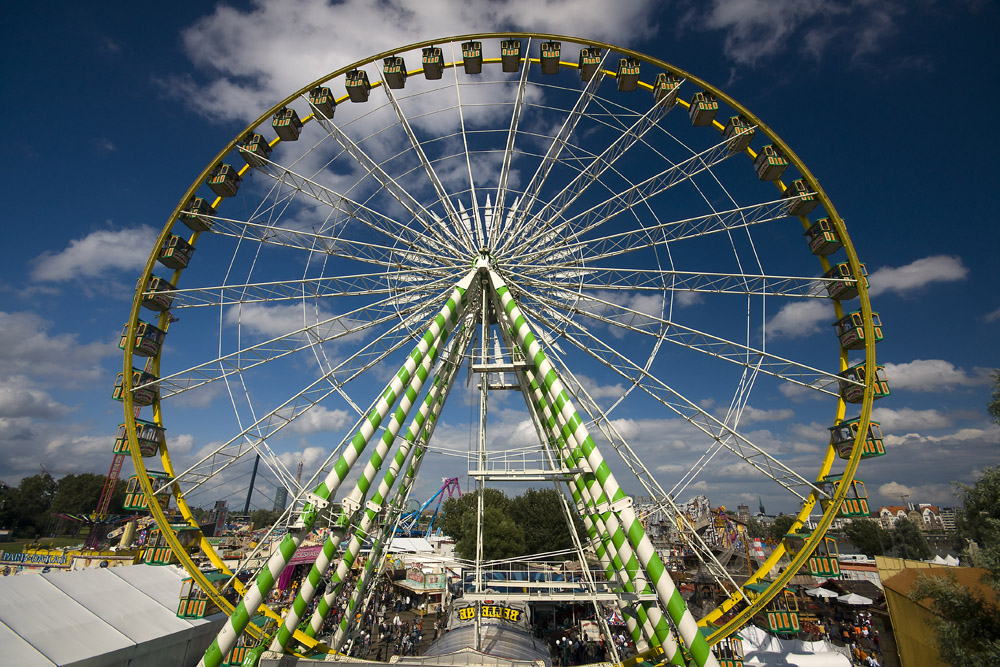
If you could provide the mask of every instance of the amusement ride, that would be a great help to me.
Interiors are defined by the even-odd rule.
[[[575,547],[584,569],[578,596],[615,606],[636,645],[670,664],[735,664],[734,633],[760,612],[789,615],[785,587],[800,569],[831,572],[827,531],[836,517],[868,513],[863,484],[855,476],[862,459],[885,454],[871,404],[890,391],[874,351],[883,329],[869,302],[866,271],[831,200],[795,152],[747,107],[696,75],[627,48],[582,38],[524,33],[461,35],[407,45],[343,66],[281,99],[231,139],[197,177],[169,215],[144,266],[123,336],[124,367],[114,391],[125,412],[117,450],[136,465],[129,503],[149,510],[157,528],[158,557],[188,570],[183,614],[222,610],[229,618],[205,656],[204,665],[236,664],[253,647],[306,654],[341,650],[355,614],[346,612],[331,639],[316,641],[333,594],[363,547],[370,555],[349,604],[357,611],[420,471],[459,458],[475,490],[511,483],[557,485],[567,512],[582,517],[587,534]],[[738,583],[678,509],[677,501],[716,479],[736,476],[744,487],[764,484],[799,509],[788,537]],[[271,550],[248,555],[234,566],[199,531],[194,509],[210,487],[229,483],[258,460],[291,500]],[[724,599],[696,616],[689,610],[627,493],[640,493],[667,517]],[[794,396],[825,400],[829,442],[804,458],[753,430],[753,406],[781,406]],[[217,422],[228,434],[196,457],[171,451],[174,407],[203,395],[225,396],[234,416]],[[321,550],[285,613],[263,603],[304,538],[321,525],[330,527]],[[286,437],[319,423],[338,425],[323,461],[300,483],[282,460]],[[464,383],[475,389],[472,443],[459,453],[433,438],[449,394]],[[802,339],[784,335],[770,323],[785,308],[828,315],[824,331]],[[464,601],[485,611],[493,597],[481,540]],[[498,434],[495,420],[519,394],[527,429]],[[250,620],[259,614],[272,618],[271,633]],[[317,584],[325,576],[332,582],[315,601]],[[640,436],[634,424],[663,431]]]

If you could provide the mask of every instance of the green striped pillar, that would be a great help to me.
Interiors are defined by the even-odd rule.
[[[400,400],[400,404],[390,419],[350,497],[356,503],[360,504],[382,466],[385,456],[423,386],[432,364],[437,359],[437,343],[450,333],[447,325],[422,360]],[[302,582],[297,595],[270,647],[272,651],[284,651],[314,595],[319,583],[328,570],[352,518],[347,512],[343,511],[338,518],[337,529],[329,533],[322,549],[308,575]]]
[[[396,496],[398,503],[394,506],[397,515],[406,504],[415,478],[423,460],[426,446],[432,435],[442,408],[452,388],[459,366],[451,360],[458,358],[454,351],[463,349],[471,339],[472,329],[467,329],[455,338],[455,345],[448,357],[445,380],[442,384],[442,390],[436,398],[428,418],[424,424],[411,424],[407,432],[408,440],[412,433],[412,440],[416,445],[412,459]],[[337,648],[341,646],[350,629],[354,616],[365,593],[371,577],[385,550],[390,543],[394,534],[396,522],[387,520],[373,544],[371,554],[362,575],[359,579],[340,624],[331,643],[332,647]]]
[[[605,565],[608,579],[616,578],[622,582],[627,593],[648,592],[648,588],[638,563],[626,541],[621,536],[615,543],[613,531],[608,530],[603,517],[596,511],[597,501],[592,494],[595,490],[588,485],[588,480],[594,480],[586,461],[577,459],[566,445],[565,437],[556,435],[556,421],[550,405],[541,390],[534,372],[529,369],[526,374],[536,407],[542,416],[545,428],[551,435],[558,458],[564,462],[567,468],[579,467],[588,472],[574,475],[573,497],[585,520],[591,520],[594,527],[595,551],[608,553],[610,562]],[[641,645],[638,640],[639,630],[653,645],[662,647],[669,661],[679,665],[682,661],[682,656],[658,606],[636,602],[635,607],[638,623],[633,619],[629,625],[629,616],[623,609],[623,614],[637,647],[641,650]]]
[[[370,504],[366,506],[359,526],[355,531],[336,571],[331,577],[330,585],[313,614],[305,631],[308,636],[315,637],[321,628],[344,578],[356,559],[363,542],[379,513],[386,498],[408,456],[413,444],[428,418],[435,419],[440,412],[442,402],[440,398],[444,389],[454,378],[457,368],[456,364],[443,361],[421,406],[407,430],[401,443]],[[465,338],[460,332],[453,338],[449,351],[449,359],[458,341]]]
[[[453,326],[463,311],[466,303],[464,296],[477,272],[471,271],[458,284],[402,367],[383,392],[331,472],[315,490],[304,507],[301,516],[302,528],[286,536],[252,585],[248,586],[244,596],[209,647],[199,664],[208,667],[218,667],[244,630],[251,616],[264,601],[281,572],[290,560],[301,542],[311,531],[323,507],[342,482],[401,393],[403,388],[429,348],[447,326]]]
[[[552,363],[548,360],[504,282],[495,271],[489,270],[491,284],[502,309],[512,324],[515,337],[526,357],[532,360],[545,395],[553,408],[561,429],[576,456],[586,459],[604,495],[611,502],[602,502],[598,509],[617,544],[621,532],[631,546],[658,597],[698,667],[718,667],[718,662],[662,563],[626,497],[593,441]]]

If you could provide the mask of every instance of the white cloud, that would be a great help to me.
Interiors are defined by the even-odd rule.
[[[67,412],[67,408],[53,399],[47,392],[27,386],[30,382],[25,376],[4,378],[4,386],[0,386],[0,417],[13,418],[19,417],[42,418],[58,418]]]
[[[152,250],[156,237],[155,229],[145,226],[114,230],[97,230],[79,239],[72,240],[67,248],[57,253],[46,251],[35,259],[31,275],[33,280],[43,282],[58,282],[98,277],[110,271],[138,271],[146,262]]]
[[[907,390],[927,392],[947,391],[959,387],[981,386],[990,382],[990,369],[976,368],[970,373],[945,360],[933,359],[930,360],[915,360],[911,362],[899,364],[885,363],[885,369],[890,390]]]
[[[810,299],[808,300],[791,302],[783,306],[773,318],[767,323],[767,331],[774,337],[798,337],[813,334],[822,331],[821,324],[833,322],[834,313],[829,302],[821,299]]]
[[[601,384],[596,380],[588,376],[578,374],[574,376],[587,392],[590,397],[596,401],[601,399],[608,398],[615,399],[621,396],[625,393],[625,389],[621,383],[610,385]]]
[[[348,423],[350,417],[349,413],[343,410],[330,410],[322,406],[316,406],[301,415],[290,425],[290,429],[297,434],[307,435],[338,430]]]
[[[883,42],[897,31],[895,17],[902,9],[894,2],[870,3],[846,3],[833,0],[714,0],[708,10],[691,12],[685,22],[697,29],[721,30],[725,32],[724,53],[738,64],[758,65],[788,51],[790,45],[798,45],[801,51],[817,59],[833,47],[847,51],[855,58],[879,51]]]
[[[882,267],[869,275],[870,288],[869,294],[875,296],[891,292],[910,297],[914,291],[933,283],[961,281],[967,277],[968,271],[959,257],[944,255],[937,255],[923,258],[899,267]]]
[[[487,2],[483,0],[438,0],[421,4],[416,12],[410,3],[394,0],[375,3],[359,0],[332,3],[325,0],[289,0],[278,4],[257,0],[245,11],[223,5],[182,32],[184,48],[191,61],[208,74],[202,82],[189,77],[176,77],[164,83],[171,91],[211,118],[248,120],[310,81],[361,58],[436,35],[447,36],[480,30],[527,29],[535,32],[584,35],[613,42],[629,42],[656,34],[657,26],[652,16],[657,4],[646,0],[624,3],[609,11],[604,0],[510,0],[506,2]],[[343,30],[344,24],[378,26],[378,30]]]
[[[758,409],[748,405],[744,407],[740,417],[740,425],[744,427],[755,423],[762,422],[781,421],[789,419],[795,414],[791,409],[782,409],[766,410]]]
[[[12,376],[30,377],[35,383],[43,378],[57,381],[62,387],[73,386],[100,378],[102,373],[100,362],[103,358],[118,353],[117,345],[111,342],[80,344],[75,333],[50,333],[53,323],[33,312],[0,312],[0,379],[9,386],[13,381]]]
[[[899,499],[904,496],[915,497],[914,489],[909,486],[903,485],[894,481],[883,484],[878,487],[878,493],[884,498]]]
[[[892,409],[879,407],[872,410],[872,419],[880,423],[883,433],[904,429],[917,429],[921,430],[947,428],[953,425],[952,419],[937,409],[918,410],[910,408]]]
[[[989,323],[1000,319],[1000,307],[984,316],[984,321]]]

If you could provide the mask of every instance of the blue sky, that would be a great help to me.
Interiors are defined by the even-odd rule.
[[[1000,329],[1000,300],[994,288],[997,230],[987,214],[996,166],[987,118],[996,94],[983,81],[998,61],[990,40],[999,24],[997,7],[988,3],[717,0],[711,3],[631,2],[612,14],[604,2],[437,2],[422,11],[416,3],[350,1],[336,4],[304,0],[284,3],[182,4],[140,12],[123,3],[106,3],[95,9],[65,2],[42,13],[23,3],[8,12],[8,25],[19,27],[5,40],[2,82],[9,100],[4,175],[9,195],[4,227],[9,245],[0,286],[0,477],[11,484],[44,466],[58,472],[107,472],[120,406],[109,398],[121,362],[117,335],[128,313],[134,283],[158,232],[192,180],[227,141],[270,105],[326,72],[395,45],[478,30],[514,29],[575,35],[621,44],[663,59],[720,87],[760,116],[797,152],[833,199],[871,276],[873,308],[881,314],[887,337],[878,347],[878,360],[887,366],[893,396],[875,405],[891,455],[864,463],[860,473],[876,506],[899,500],[951,504],[951,480],[972,481],[980,468],[1000,463],[1000,431],[986,420],[990,369],[1000,366],[996,343]],[[781,452],[811,452],[828,424],[813,402],[774,391],[750,402],[754,434]],[[234,432],[233,409],[221,390],[207,390],[166,415],[172,450],[184,460]],[[302,421],[293,436],[273,444],[291,469],[301,459],[315,466],[349,421],[333,404]],[[616,414],[631,443],[666,476],[677,475],[687,459],[667,452],[686,447],[682,429],[668,448],[656,438],[660,416],[641,404]],[[793,349],[830,336],[826,320],[787,310],[768,319],[777,340]],[[738,482],[738,477],[697,489],[728,505],[762,496],[772,511],[792,511],[788,499]],[[446,417],[438,436],[456,450],[467,447],[472,400],[467,395]],[[170,353],[181,359],[218,332],[190,328],[172,336]],[[524,415],[503,403],[493,418],[500,441],[522,432]],[[597,395],[614,396],[616,379],[595,375],[592,385]],[[416,496],[428,497],[450,464],[423,479]],[[696,397],[709,409],[731,400],[701,387]],[[266,481],[256,502],[268,506]],[[216,493],[237,493],[234,480]],[[599,370],[581,365],[584,376]]]

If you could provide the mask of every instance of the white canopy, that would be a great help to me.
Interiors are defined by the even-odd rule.
[[[4,664],[88,667],[143,665],[153,667],[195,664],[219,629],[225,615],[218,614],[210,619],[180,619],[175,616],[181,581],[186,574],[177,567],[133,566],[4,577],[0,578],[0,655],[4,656]]]
[[[873,604],[873,600],[855,593],[851,593],[837,597],[838,601],[851,605],[869,605]]]
[[[838,594],[834,591],[820,587],[818,588],[809,589],[805,591],[806,594],[815,597],[827,598],[834,597],[838,597]]]

